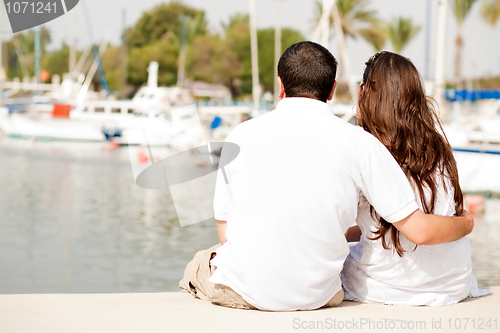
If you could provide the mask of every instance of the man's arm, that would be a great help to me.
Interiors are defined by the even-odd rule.
[[[217,222],[217,233],[221,244],[225,244],[223,243],[227,242],[226,235],[225,237],[227,226],[227,221],[224,221],[216,220]]]
[[[449,217],[423,213],[420,208],[402,220],[392,224],[409,240],[418,245],[435,245],[455,241],[465,236],[471,232],[474,226],[474,218],[466,211],[460,216]]]

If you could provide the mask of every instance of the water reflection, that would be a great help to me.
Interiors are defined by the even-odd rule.
[[[485,288],[489,286],[500,286],[500,199],[491,199],[485,201],[485,215],[481,218],[476,220],[474,230],[468,237],[471,243],[473,266],[473,271],[478,281],[479,286]]]
[[[218,241],[214,221],[204,222],[180,228],[171,198],[166,190],[145,190],[135,185],[126,148],[107,150],[100,144],[40,143],[0,139],[0,266],[0,293],[74,293],[176,291],[185,266],[197,250],[208,248]],[[469,237],[471,241],[475,274],[481,286],[500,285],[500,199],[487,201],[486,214]]]
[[[98,292],[171,291],[178,290],[177,284],[187,263],[197,250],[209,247],[217,242],[214,221],[201,223],[183,228],[179,225],[171,199],[166,191],[145,190],[135,186],[126,149],[107,151],[100,144],[37,143],[2,139],[0,143],[0,185],[2,189],[0,196],[0,293]]]

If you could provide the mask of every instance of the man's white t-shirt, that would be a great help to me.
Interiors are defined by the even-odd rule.
[[[217,255],[211,262],[218,268],[209,281],[230,287],[247,301],[259,309],[278,311],[316,309],[326,304],[341,288],[340,273],[349,250],[344,234],[355,219],[359,197],[364,194],[384,219],[393,222],[400,221],[418,209],[414,194],[407,179],[392,156],[383,145],[370,134],[336,117],[326,103],[308,98],[286,98],[281,100],[275,110],[258,118],[242,123],[231,132],[225,141],[237,144],[240,148],[239,154],[224,170],[226,178],[219,169],[214,201],[215,219],[227,222],[226,243],[217,250]],[[221,159],[227,157],[223,148]]]
[[[472,272],[471,248],[469,240],[465,237],[453,242],[436,245],[423,245],[417,246],[401,234],[399,235],[400,243],[405,251],[401,258],[393,249],[390,240],[390,231],[386,236],[386,242],[391,247],[384,250],[381,240],[369,240],[376,236],[373,232],[377,230],[379,223],[370,213],[370,205],[365,198],[361,198],[358,208],[358,215],[356,221],[362,232],[362,238],[356,245],[351,247],[350,254],[346,259],[342,273],[342,281],[345,291],[345,299],[368,303],[376,303],[418,306],[422,305],[439,306],[454,304],[467,297],[476,297],[491,293],[487,290],[478,289],[477,281]],[[435,206],[433,213],[437,215],[453,216],[455,212],[454,190],[449,179],[437,176],[437,189]],[[430,198],[430,191],[425,187],[426,198]],[[419,208],[423,209],[420,200],[417,194]]]

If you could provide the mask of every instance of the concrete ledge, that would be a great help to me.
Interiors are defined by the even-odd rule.
[[[491,287],[493,294],[479,298],[466,300],[455,305],[443,307],[410,307],[375,305],[344,302],[338,307],[311,311],[288,312],[280,313],[251,310],[238,310],[220,307],[205,301],[199,300],[184,292],[172,293],[112,294],[46,294],[0,295],[0,333],[41,332],[53,333],[64,332],[78,333],[83,332],[101,333],[155,332],[292,332],[314,330],[323,331],[355,332],[500,332],[500,287]]]

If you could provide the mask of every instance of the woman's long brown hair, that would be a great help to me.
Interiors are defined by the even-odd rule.
[[[386,146],[396,160],[419,195],[425,213],[432,213],[435,207],[437,191],[437,176],[442,177],[444,182],[444,177],[448,177],[454,189],[445,189],[454,191],[455,209],[457,214],[461,214],[463,209],[463,197],[459,182],[458,172],[452,150],[447,139],[444,134],[441,123],[434,110],[432,102],[426,97],[421,78],[417,70],[410,60],[400,55],[389,52],[382,52],[375,55],[367,62],[358,98],[359,123],[365,130],[373,135]],[[385,235],[390,231],[392,246],[400,257],[405,251],[399,242],[399,231],[393,225],[377,215],[371,206],[372,216],[379,219],[379,226],[372,240],[381,239],[384,248],[389,250],[389,246],[386,242]],[[424,188],[430,189],[430,198],[426,197]]]

